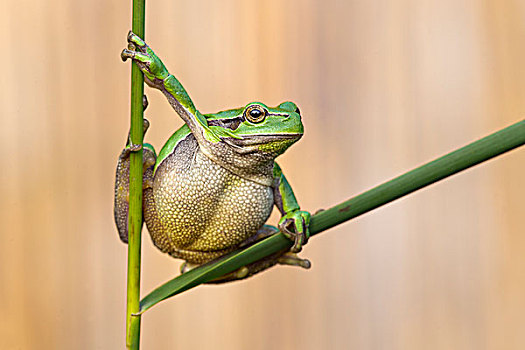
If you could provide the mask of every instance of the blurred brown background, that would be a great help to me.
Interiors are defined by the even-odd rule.
[[[147,5],[146,38],[186,87],[201,112],[213,112],[260,100],[272,105],[291,99],[301,107],[306,130],[305,137],[282,157],[280,161],[303,207],[311,211],[328,207],[433,158],[525,117],[525,4],[524,0],[486,1],[312,1],[149,1]],[[142,344],[144,349],[521,349],[525,347],[525,191],[525,149],[520,149],[315,237],[303,252],[314,263],[310,272],[281,266],[247,281],[221,286],[203,286],[161,304],[143,316]],[[130,1],[19,1],[1,2],[0,13],[2,77],[0,87],[3,162],[0,174],[0,300],[0,349],[115,349],[124,348],[126,248],[118,239],[112,216],[114,164],[126,138],[129,122],[129,65],[118,58],[130,25]],[[180,262],[156,251],[145,230],[143,246],[143,294],[177,274]],[[147,139],[158,148],[182,122],[158,91],[147,91],[151,105],[146,114],[152,123]]]

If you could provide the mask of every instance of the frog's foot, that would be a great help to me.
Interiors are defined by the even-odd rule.
[[[185,261],[181,264],[180,269],[181,274],[183,274],[201,265],[198,264],[195,264],[189,263],[186,261]]]
[[[280,230],[286,237],[294,242],[294,243],[290,250],[293,254],[301,251],[303,245],[307,243],[309,236],[309,231],[310,213],[304,211],[296,210],[285,214],[280,220],[278,226]]]
[[[162,62],[142,39],[131,31],[127,35],[128,48],[123,50],[121,54],[122,61],[125,61],[129,58],[133,60],[144,74],[148,85],[158,88],[163,87],[163,81],[170,75]]]

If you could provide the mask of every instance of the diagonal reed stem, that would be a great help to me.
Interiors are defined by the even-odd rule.
[[[140,334],[141,316],[136,314],[139,310],[140,290],[141,255],[142,204],[142,163],[143,151],[132,152],[130,158],[130,182],[128,230],[128,269],[127,292],[126,333],[126,345],[128,349],[140,349]],[[137,65],[133,62],[131,70],[131,118],[130,137],[133,144],[143,145],[143,96],[144,92],[143,76]],[[145,0],[133,0],[132,31],[144,39]]]
[[[320,212],[312,217],[310,227],[311,235],[317,234],[327,229],[349,220],[459,172],[525,144],[525,119],[519,122],[447,154],[367,191],[327,210]],[[170,297],[230,272],[255,261],[291,246],[291,242],[279,233],[255,244],[243,250],[234,252],[222,258],[189,271],[167,282],[154,290],[143,299],[140,304],[140,313],[144,312],[158,303]]]

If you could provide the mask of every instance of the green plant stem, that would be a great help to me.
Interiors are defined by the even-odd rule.
[[[410,171],[331,208],[317,214],[312,217],[310,226],[311,236],[372,210],[438,181],[525,144],[525,119],[450,153]],[[240,251],[234,252],[222,258],[189,271],[169,281],[157,288],[145,297],[141,302],[140,313],[144,312],[159,302],[177,294],[230,272],[291,246],[291,242],[279,233]]]
[[[126,345],[128,349],[140,349],[140,332],[141,316],[136,314],[139,310],[140,290],[141,255],[142,204],[142,163],[143,151],[132,152],[130,158],[130,180],[128,236],[128,269],[127,292],[126,335]],[[143,76],[137,65],[133,62],[131,70],[131,119],[130,136],[132,144],[143,145],[143,96],[144,92]],[[145,0],[133,0],[133,10],[132,31],[144,39]]]
[[[525,119],[517,123],[469,144],[395,178],[316,215],[312,219],[310,227],[313,235],[356,217],[429,185],[504,153],[525,144]]]

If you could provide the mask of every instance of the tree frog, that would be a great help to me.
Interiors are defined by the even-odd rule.
[[[244,267],[219,279],[219,282],[241,279],[251,276],[276,264],[284,264],[310,268],[310,262],[296,255],[309,238],[310,214],[300,209],[292,189],[275,159],[303,136],[303,127],[299,109],[293,102],[285,102],[273,108],[259,102],[250,103],[243,107],[210,114],[200,113],[179,81],[169,73],[163,63],[141,38],[130,31],[127,38],[129,47],[120,54],[123,60],[130,58],[138,64],[148,85],[161,91],[186,124],[170,137],[157,156],[152,145],[144,144],[143,212],[143,217],[155,247],[173,257],[185,260],[181,268],[183,272],[280,231],[294,243],[289,251],[281,252]],[[115,185],[115,219],[121,240],[127,242],[129,179],[129,154],[142,146],[132,145],[130,140],[119,157]],[[278,228],[265,224],[275,204],[282,214]],[[144,118],[144,129],[148,128],[149,122]]]

